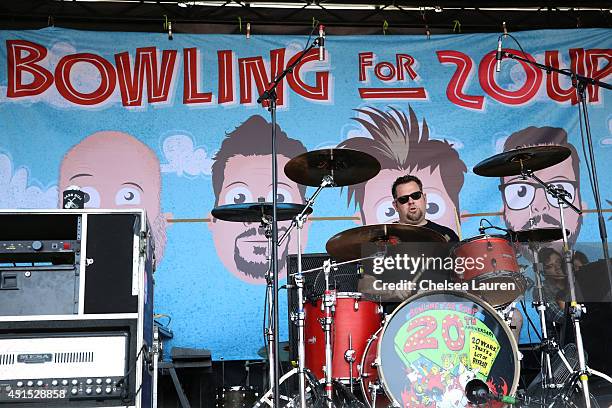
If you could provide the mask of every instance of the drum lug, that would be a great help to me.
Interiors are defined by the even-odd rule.
[[[354,310],[357,311],[359,310],[359,301],[357,298],[354,303]]]
[[[344,354],[344,359],[348,362],[350,363],[355,361],[356,359],[356,351],[353,349],[347,349]]]

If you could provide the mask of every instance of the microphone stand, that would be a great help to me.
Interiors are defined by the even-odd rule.
[[[543,70],[548,74],[553,72],[572,78],[572,84],[576,89],[580,106],[584,116],[587,144],[589,157],[592,167],[592,177],[593,191],[600,235],[605,263],[611,292],[612,292],[612,272],[610,263],[609,250],[607,242],[607,235],[605,223],[601,205],[601,200],[594,153],[587,108],[587,102],[585,96],[585,90],[587,85],[598,86],[612,91],[612,85],[600,81],[592,78],[536,62],[510,52],[502,51],[502,58],[508,58],[524,62]]]
[[[279,311],[278,298],[278,230],[277,207],[278,171],[277,166],[276,131],[276,119],[277,97],[276,89],[282,80],[306,55],[310,50],[321,43],[320,39],[316,38],[311,45],[304,50],[293,63],[286,68],[282,73],[275,78],[270,85],[257,100],[258,104],[268,100],[268,110],[271,114],[272,128],[271,132],[272,146],[271,152],[272,158],[272,204],[273,208],[272,215],[272,238],[271,269],[273,285],[273,299],[271,330],[272,348],[269,352],[269,366],[273,373],[273,381],[272,388],[274,407],[280,407],[280,399],[279,376],[280,369],[278,355],[279,355],[278,342]]]

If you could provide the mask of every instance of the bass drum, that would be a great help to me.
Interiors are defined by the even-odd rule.
[[[478,297],[467,293],[450,291],[431,291],[415,295],[404,302],[394,311],[383,328],[380,336],[377,355],[378,375],[386,394],[394,406],[405,407],[476,407],[469,402],[465,391],[467,383],[473,380],[479,380],[486,384],[493,395],[499,396],[514,395],[518,386],[520,368],[517,345],[508,327],[493,309]],[[503,407],[501,402],[492,401],[487,403],[486,407]]]

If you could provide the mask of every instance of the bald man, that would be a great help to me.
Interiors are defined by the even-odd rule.
[[[85,208],[120,209],[129,208],[145,208],[151,226],[155,243],[155,253],[157,261],[161,260],[166,241],[166,220],[160,209],[161,178],[159,161],[156,155],[150,148],[134,137],[126,133],[115,131],[100,131],[90,135],[74,146],[66,153],[61,164],[59,188],[60,195],[70,185],[77,185],[86,193]]]

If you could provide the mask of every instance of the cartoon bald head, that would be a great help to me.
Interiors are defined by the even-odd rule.
[[[86,193],[85,208],[103,208],[108,209],[141,208],[145,209],[154,234],[156,260],[161,261],[166,239],[166,220],[161,212],[160,203],[161,184],[160,165],[157,156],[150,148],[134,137],[126,133],[115,131],[100,131],[90,135],[74,146],[64,156],[60,170],[59,192],[63,192],[70,185],[77,185]]]

